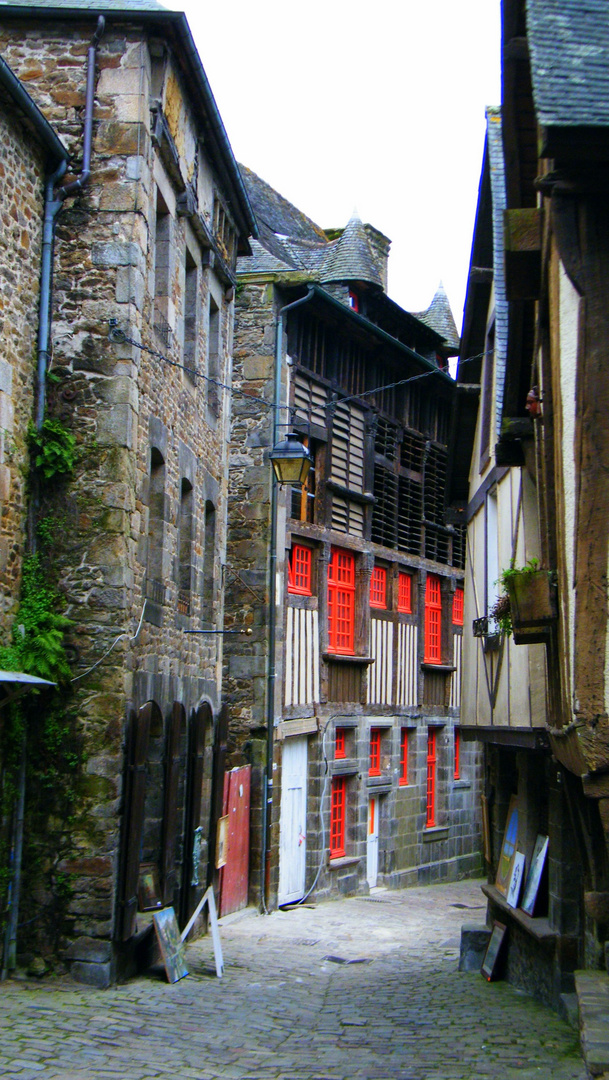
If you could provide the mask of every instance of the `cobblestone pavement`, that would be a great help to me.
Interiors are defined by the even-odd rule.
[[[483,919],[485,910],[478,882],[462,882],[394,892],[375,889],[370,897],[353,898],[261,916],[249,911],[220,921],[226,975],[216,978],[211,936],[198,941],[188,949],[189,976],[172,986],[157,972],[107,991],[86,989],[62,979],[23,982],[11,980],[0,987],[0,1078],[87,1080],[341,1080],[585,1080],[576,1033],[538,1002],[501,982],[488,984],[478,975],[457,972],[461,922]]]

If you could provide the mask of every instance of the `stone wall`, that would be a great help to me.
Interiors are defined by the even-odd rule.
[[[67,200],[57,223],[53,304],[52,373],[46,408],[77,436],[77,465],[71,478],[46,493],[42,512],[54,520],[53,561],[74,627],[72,644],[79,729],[84,739],[86,765],[80,783],[69,857],[62,859],[61,870],[73,876],[74,890],[69,906],[69,940],[108,940],[114,931],[126,707],[154,699],[167,722],[173,702],[183,703],[187,715],[205,699],[216,713],[220,703],[222,636],[185,631],[222,628],[228,417],[233,298],[225,224],[215,249],[200,238],[213,231],[213,206],[221,192],[213,166],[194,134],[201,128],[181,78],[162,42],[148,37],[141,27],[109,23],[98,50],[91,182],[82,194]],[[94,28],[91,22],[35,26],[3,23],[0,50],[75,156],[75,170],[80,161],[87,50]],[[208,833],[212,732],[208,733],[201,823]],[[161,210],[169,227],[169,255],[161,289],[159,230]],[[212,312],[216,312],[213,351],[210,345]],[[203,376],[213,368],[214,388]],[[100,978],[112,977],[106,965]],[[155,544],[154,568],[149,545]]]
[[[0,624],[3,642],[8,642],[14,614],[18,604],[26,525],[26,490],[29,461],[27,430],[33,415],[38,313],[38,297],[43,209],[44,162],[37,144],[19,121],[3,110],[0,117],[0,499],[2,506],[0,521]]]

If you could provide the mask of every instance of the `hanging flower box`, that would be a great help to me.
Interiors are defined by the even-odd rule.
[[[528,567],[521,570],[513,570],[505,575],[505,586],[509,600],[513,636],[515,644],[530,644],[546,641],[557,618],[557,603],[556,588],[553,572],[546,570]]]

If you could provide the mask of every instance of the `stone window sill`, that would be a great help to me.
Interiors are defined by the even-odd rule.
[[[449,827],[446,826],[442,827],[435,827],[425,829],[422,836],[423,843],[429,843],[448,839],[449,835]]]
[[[329,859],[328,863],[329,869],[333,870],[356,865],[361,861],[359,857],[349,856],[344,856],[333,859]]]
[[[466,790],[471,789],[471,782],[466,779],[458,779],[453,781],[453,790]]]

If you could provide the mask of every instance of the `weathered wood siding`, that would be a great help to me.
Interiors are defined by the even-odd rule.
[[[302,609],[289,606],[287,610],[285,661],[285,705],[289,706],[310,704],[320,702],[319,666],[319,630],[317,610]]]
[[[394,630],[393,623],[382,619],[372,618],[370,629],[370,655],[374,657],[374,662],[369,669],[367,700],[368,704],[393,704],[393,652]]]
[[[417,684],[418,680],[417,654],[418,650],[418,626],[407,623],[401,623],[398,627],[397,672],[397,697],[396,704],[403,706],[418,706]]]

